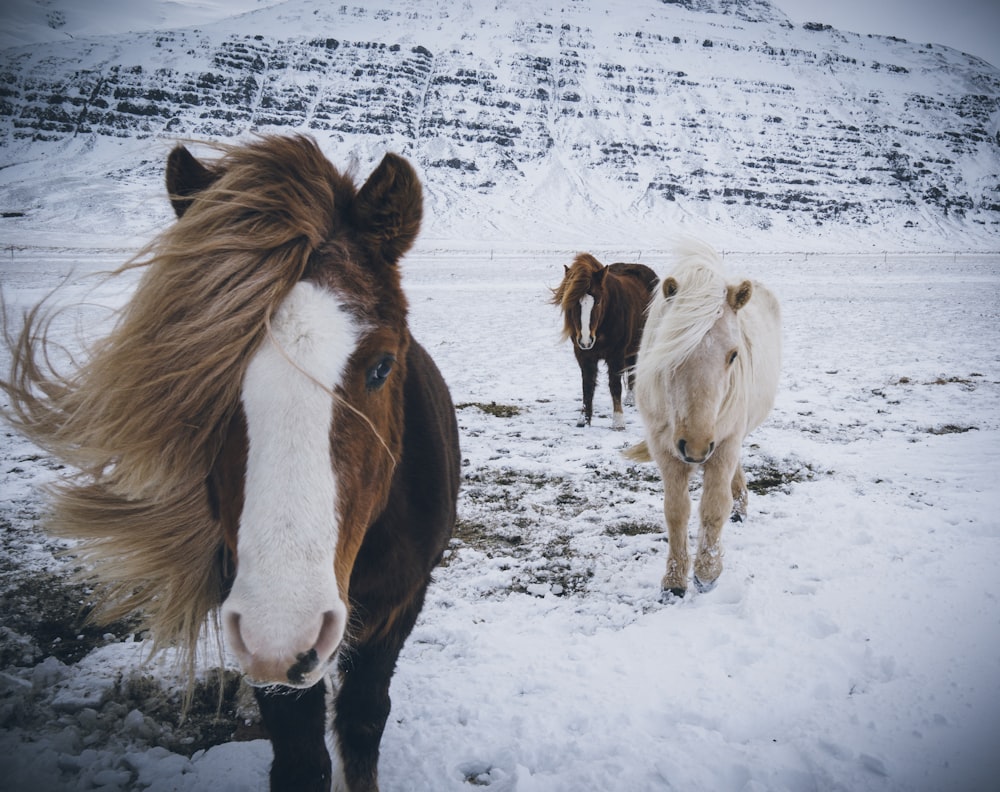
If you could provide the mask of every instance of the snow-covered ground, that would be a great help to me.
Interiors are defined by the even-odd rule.
[[[750,439],[745,458],[752,489],[748,521],[725,528],[726,568],[715,590],[664,606],[657,597],[666,551],[656,467],[629,463],[618,452],[643,434],[634,408],[624,434],[610,430],[610,397],[601,378],[592,428],[576,429],[580,378],[549,295],[574,251],[552,247],[507,251],[426,243],[404,262],[413,331],[437,359],[459,407],[464,470],[457,536],[398,667],[380,767],[383,790],[613,791],[989,790],[1000,777],[1000,575],[1000,255],[726,255],[730,270],[764,280],[783,301],[785,345],[782,388],[773,415]],[[225,742],[192,755],[163,747],[182,730],[178,709],[140,691],[174,687],[168,657],[143,667],[145,645],[113,628],[78,662],[49,658],[43,633],[13,630],[12,592],[34,580],[56,589],[70,567],[52,557],[55,545],[40,533],[41,483],[58,474],[46,458],[5,430],[0,455],[0,593],[5,607],[0,635],[0,790],[265,790],[270,749],[264,740]],[[127,251],[30,248],[1,250],[0,281],[11,317],[67,277],[59,301],[118,302],[122,288],[85,277],[125,260]],[[646,249],[641,260],[664,275],[670,255]],[[604,262],[631,258],[635,251],[594,249]],[[69,343],[80,325],[72,315],[59,332]]]

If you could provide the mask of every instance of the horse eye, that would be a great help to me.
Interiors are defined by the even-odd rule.
[[[395,358],[390,355],[385,355],[376,365],[369,369],[366,375],[366,388],[370,391],[374,391],[380,389],[385,383],[390,374],[395,363]]]
[[[727,365],[732,365],[736,359],[738,355],[738,350],[732,350],[728,356]]]

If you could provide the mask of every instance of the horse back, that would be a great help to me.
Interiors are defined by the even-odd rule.
[[[626,356],[637,354],[645,319],[645,313],[650,299],[658,282],[658,277],[654,271],[645,265],[637,263],[614,263],[609,266],[609,272],[613,277],[616,307],[613,312],[614,316],[604,319],[616,326],[615,336]]]
[[[613,263],[610,267],[611,272],[629,278],[634,278],[645,284],[646,290],[651,297],[655,290],[660,277],[648,266],[638,263]]]
[[[450,539],[456,518],[456,505],[460,476],[460,457],[457,422],[454,407],[445,381],[429,354],[415,340],[411,340],[406,359],[406,379],[404,387],[404,430],[402,454],[396,467],[386,507],[368,530],[353,569],[350,587],[351,602],[360,629],[354,640],[362,643],[367,637],[392,629],[394,617],[415,604],[418,608],[431,575]]]

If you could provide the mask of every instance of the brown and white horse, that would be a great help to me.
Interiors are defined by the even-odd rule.
[[[266,137],[242,146],[219,146],[221,156],[204,164],[179,145],[169,156],[166,181],[178,219],[128,267],[144,266],[144,276],[113,330],[76,369],[63,376],[47,366],[44,318],[36,307],[13,346],[8,418],[27,435],[81,472],[60,486],[53,503],[53,531],[80,540],[79,553],[98,581],[103,615],[142,611],[158,645],[178,644],[191,664],[206,620],[213,612],[254,691],[274,748],[272,790],[328,790],[335,778],[325,739],[331,697],[334,740],[339,757],[338,785],[353,791],[376,789],[380,741],[390,708],[389,685],[400,650],[421,609],[426,587],[454,526],[459,475],[458,429],[448,389],[429,355],[410,335],[398,264],[417,236],[422,214],[422,187],[408,161],[389,153],[360,189],[306,137]]]
[[[632,381],[631,370],[635,363],[643,326],[645,311],[659,278],[649,267],[636,263],[615,263],[605,266],[589,253],[577,254],[570,268],[564,266],[564,279],[553,292],[552,303],[560,307],[564,320],[563,339],[572,339],[575,356],[581,371],[583,398],[583,407],[576,426],[590,426],[599,362],[604,359],[608,367],[609,388],[613,404],[613,429],[623,430],[625,425],[622,403],[622,384],[626,380],[626,403],[631,403]]]
[[[712,587],[722,571],[721,531],[728,517],[741,521],[746,515],[748,492],[740,458],[744,437],[763,422],[773,406],[779,381],[781,348],[780,306],[773,293],[758,282],[726,280],[717,254],[709,246],[689,241],[679,252],[679,262],[657,290],[650,307],[636,366],[636,401],[646,429],[646,441],[625,451],[631,459],[657,461],[664,484],[664,510],[669,536],[669,554],[661,588],[666,598],[685,595],[689,565],[687,526],[690,514],[689,477],[700,466],[704,474],[700,506],[700,527],[693,580],[701,591]]]

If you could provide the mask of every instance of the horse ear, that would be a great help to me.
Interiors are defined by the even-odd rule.
[[[401,256],[412,246],[419,230],[422,218],[422,187],[414,169],[407,160],[393,153],[388,153],[358,192],[351,210],[352,218],[387,263],[395,265]]]
[[[662,283],[662,290],[664,298],[668,300],[675,296],[678,290],[678,283],[674,277],[667,277]]]
[[[747,304],[752,295],[753,289],[752,283],[748,280],[745,280],[738,285],[731,285],[727,286],[727,301],[734,311],[738,311]]]
[[[217,180],[220,174],[202,164],[181,144],[173,149],[168,157],[165,176],[167,188],[171,203],[178,218],[184,214],[194,200],[190,197],[204,190]]]

